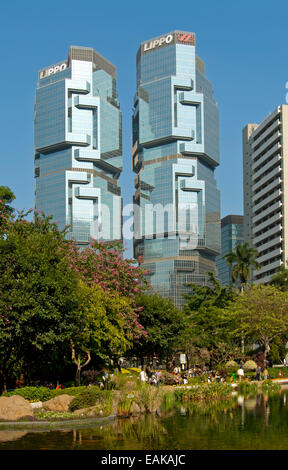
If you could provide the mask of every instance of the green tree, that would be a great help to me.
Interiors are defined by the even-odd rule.
[[[138,320],[143,326],[147,334],[136,340],[129,354],[140,358],[143,365],[144,363],[144,356],[152,358],[154,354],[158,355],[160,360],[165,359],[167,362],[171,357],[175,348],[178,348],[180,339],[185,327],[185,315],[175,305],[171,300],[163,298],[156,293],[150,294],[142,293],[136,299],[136,304],[138,308],[139,316]]]
[[[260,270],[260,264],[256,260],[258,252],[256,249],[249,247],[248,243],[243,244],[235,246],[235,251],[230,252],[223,256],[226,261],[228,265],[232,266],[232,280],[234,284],[239,278],[241,285],[241,292],[243,292],[245,286],[248,282],[251,276],[251,268],[253,267]]]
[[[15,195],[14,194],[10,189],[9,187],[5,186],[0,186],[0,236],[4,235],[8,224],[13,214],[13,209],[10,205],[13,200],[15,199]]]
[[[74,317],[70,340],[72,356],[72,360],[76,366],[76,383],[80,386],[80,380],[81,370],[88,365],[93,355],[99,358],[104,359],[123,355],[128,348],[132,346],[132,338],[129,331],[125,328],[125,321],[123,311],[127,312],[130,308],[131,315],[133,311],[130,300],[116,293],[113,295],[104,291],[99,285],[87,285],[82,281],[79,285],[77,292],[78,306],[74,313]]]
[[[5,207],[5,210],[10,214],[12,214],[13,210],[13,208],[9,205],[15,200],[15,196],[14,194],[10,188],[6,186],[0,186],[0,203],[2,206],[2,211]]]
[[[231,358],[236,354],[237,346],[230,333],[233,325],[233,318],[225,313],[225,309],[234,299],[236,295],[229,286],[221,286],[220,282],[216,279],[213,273],[209,273],[210,285],[202,286],[191,284],[192,294],[186,295],[187,302],[184,306],[183,310],[187,317],[187,327],[183,339],[185,346],[187,356],[190,356],[191,361],[201,363],[204,358],[203,354],[206,350],[206,362],[210,362],[211,367],[215,363],[223,362]]]
[[[276,273],[271,277],[270,281],[270,285],[272,285],[283,291],[287,291],[288,289],[288,269],[286,269],[284,265],[282,265],[277,273]]]
[[[44,356],[48,362],[50,356],[69,336],[71,321],[71,313],[77,306],[76,288],[79,281],[76,273],[70,269],[67,259],[67,243],[64,239],[64,233],[58,231],[56,224],[52,224],[50,219],[36,216],[34,222],[29,222],[20,215],[8,223],[5,233],[0,236],[0,375],[4,389],[8,378],[12,378],[18,372],[20,367],[27,377],[35,370],[40,367],[39,358]]]
[[[271,342],[280,336],[287,334],[288,330],[288,296],[287,292],[283,292],[273,286],[260,284],[249,288],[241,295],[237,296],[236,300],[227,307],[226,311],[234,316],[235,327],[232,333],[236,336],[241,336],[244,334],[250,341],[252,340],[264,346],[265,357],[269,354]]]

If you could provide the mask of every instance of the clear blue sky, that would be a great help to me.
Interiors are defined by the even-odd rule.
[[[287,28],[288,2],[246,1],[237,2],[225,1],[182,2],[169,0],[121,1],[85,0],[81,2],[62,0],[45,2],[16,0],[12,2],[2,2],[0,24],[0,51],[1,63],[0,86],[1,93],[0,116],[1,143],[0,150],[0,185],[8,185],[17,196],[14,206],[18,209],[28,209],[34,206],[33,150],[33,129],[34,99],[38,70],[42,68],[67,58],[70,45],[93,47],[117,67],[119,98],[123,115],[123,130],[124,170],[120,179],[124,204],[132,202],[134,175],[131,170],[131,117],[136,78],[136,55],[140,42],[155,36],[177,29],[196,32],[196,53],[206,62],[206,74],[213,84],[215,97],[220,109],[220,123],[221,165],[216,171],[218,186],[221,191],[221,217],[231,213],[241,214],[243,210],[242,193],[242,128],[249,122],[259,122],[278,105],[284,103],[286,94],[285,84],[288,79],[288,32]]]

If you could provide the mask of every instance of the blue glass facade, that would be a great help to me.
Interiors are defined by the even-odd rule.
[[[218,271],[218,277],[220,281],[223,286],[227,285],[232,286],[232,267],[228,265],[223,256],[228,253],[235,251],[236,246],[244,243],[244,229],[243,216],[237,215],[228,215],[221,220],[221,254],[216,258],[216,262]]]
[[[112,64],[91,48],[76,47],[72,46],[69,52],[68,60],[40,71],[35,101],[34,145],[35,151],[35,209],[53,216],[53,220],[59,224],[60,229],[70,224],[69,238],[73,238],[80,244],[88,244],[91,238],[106,240],[122,240],[122,219],[121,215],[122,201],[118,181],[122,168],[122,116],[116,90],[116,69]]]
[[[219,162],[219,127],[218,108],[213,96],[212,85],[206,77],[204,64],[196,55],[194,33],[174,31],[167,34],[142,43],[137,54],[137,90],[134,103],[133,124],[133,168],[137,175],[135,179],[134,210],[134,253],[136,257],[143,256],[143,266],[149,269],[149,279],[154,290],[165,297],[171,297],[179,307],[184,303],[184,294],[188,292],[187,284],[192,282],[202,285],[208,283],[207,271],[216,272],[215,258],[220,252],[221,247],[220,232],[220,195],[216,185],[214,171]]]

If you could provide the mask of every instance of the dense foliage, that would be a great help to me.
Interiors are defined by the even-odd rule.
[[[157,294],[146,294],[144,293],[136,297],[135,301],[139,314],[139,320],[145,329],[148,335],[143,335],[134,345],[128,354],[140,357],[143,364],[145,356],[147,361],[151,360],[156,355],[161,360],[170,358],[174,350],[178,348],[179,344],[179,337],[181,337],[186,327],[186,319],[184,314],[174,304],[171,300],[163,298]]]
[[[73,360],[78,381],[82,368],[95,358],[104,360],[117,358],[132,346],[132,342],[141,338],[146,332],[138,320],[138,314],[134,298],[148,287],[144,277],[145,271],[131,260],[123,259],[121,248],[114,244],[107,245],[91,241],[91,246],[85,251],[79,250],[74,242],[65,240],[65,231],[59,231],[58,226],[43,214],[34,213],[33,221],[27,221],[27,214],[15,214],[9,205],[15,196],[6,188],[0,187],[2,196],[0,204],[0,336],[0,390],[24,373],[26,383],[44,376],[53,370],[56,377],[63,367]]]

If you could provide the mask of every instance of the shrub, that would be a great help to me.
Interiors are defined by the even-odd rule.
[[[245,362],[243,368],[246,370],[256,370],[257,366],[256,362],[252,360],[249,360]]]
[[[165,385],[175,385],[179,382],[178,381],[175,375],[171,373],[164,371],[162,372],[161,373],[161,382]]]
[[[228,369],[233,368],[233,369],[237,367],[238,367],[238,365],[235,361],[231,360],[229,361],[225,364],[225,368]]]
[[[50,399],[55,397],[56,396],[55,392],[57,391],[55,390],[51,390],[48,388],[43,386],[41,387],[27,387],[16,389],[13,391],[6,393],[5,396],[8,397],[15,395],[17,395],[21,396],[27,400],[31,402],[44,401],[50,400]]]
[[[282,367],[280,368],[268,368],[268,370],[269,378],[273,379],[275,378],[279,378],[279,372],[282,371],[284,379],[288,377],[288,367]]]
[[[86,391],[88,387],[84,386],[73,386],[75,387],[71,387],[57,390],[52,390],[53,394],[53,396],[58,396],[62,394],[67,394],[71,396],[76,396]],[[92,387],[93,389],[95,388],[93,387]],[[98,390],[98,387],[97,388]]]
[[[109,391],[102,390],[98,388],[94,388],[90,390],[86,390],[77,396],[73,399],[69,406],[69,411],[74,411],[79,409],[86,408],[93,406],[100,403],[104,405],[106,401],[111,403],[111,392]]]
[[[76,396],[88,390],[86,386],[65,388],[56,390],[57,389],[50,389],[46,387],[42,386],[43,387],[27,387],[16,389],[5,394],[6,398],[15,395],[19,395],[31,402],[43,401],[47,401],[55,397],[63,394],[67,394],[71,396]],[[99,387],[95,387],[96,390],[99,390]],[[91,388],[94,389],[94,387]]]

